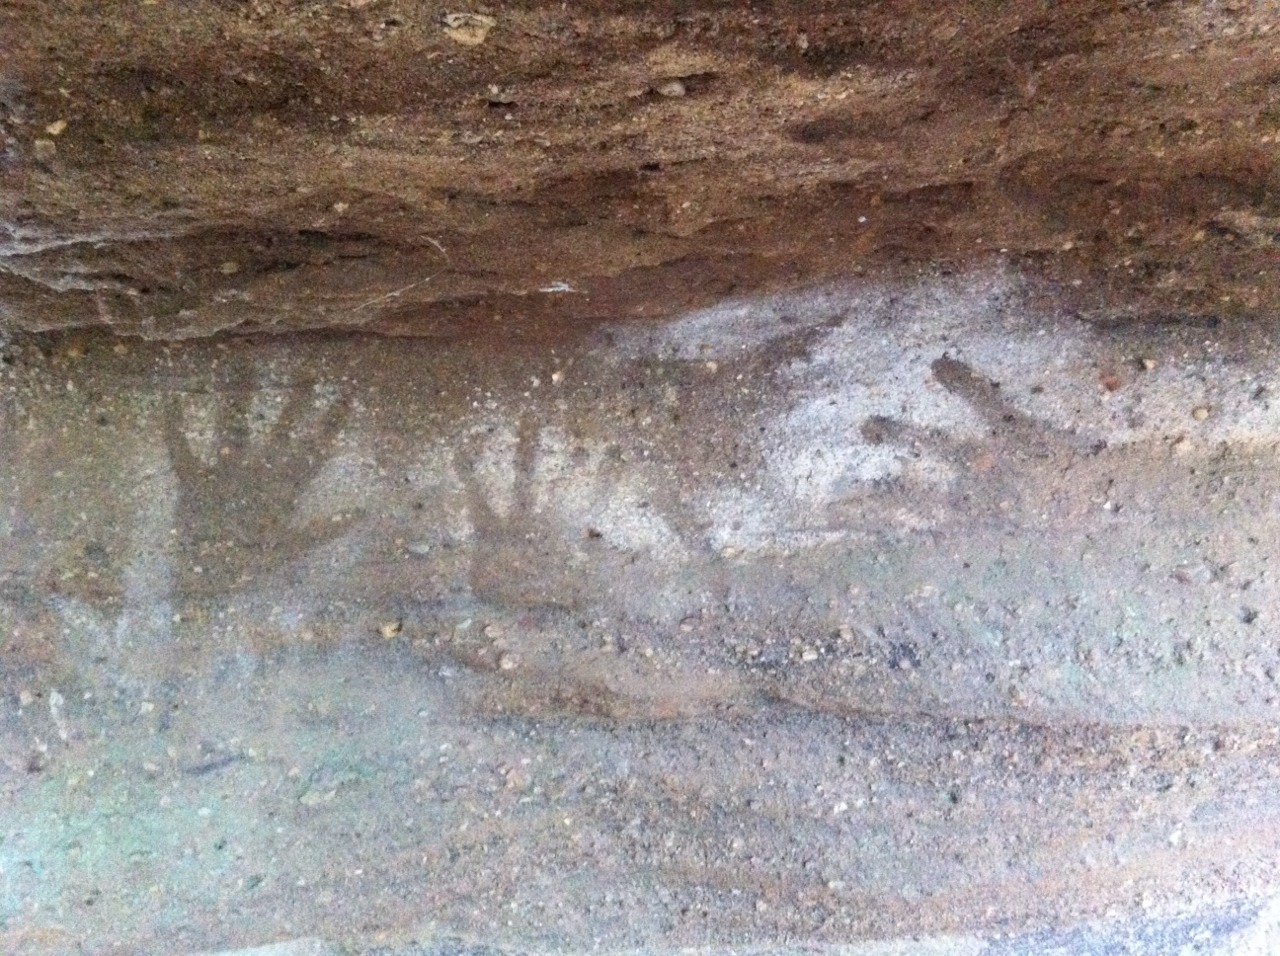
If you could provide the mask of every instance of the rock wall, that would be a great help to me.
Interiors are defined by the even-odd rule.
[[[89,333],[13,338],[4,349],[0,632],[5,636],[5,927],[24,946],[231,946],[308,933],[367,945],[377,932],[563,948],[848,942],[859,938],[1024,932],[1117,915],[1215,912],[1265,899],[1275,879],[1271,801],[1277,741],[1276,441],[1275,342],[1257,323],[1102,328],[1047,308],[1034,282],[1007,272],[889,284],[848,283],[725,303],[663,323],[602,322],[554,348],[339,335],[146,344]],[[150,892],[161,902],[146,918],[118,924],[116,913]]]
[[[456,9],[425,0],[227,0],[199,4],[14,0],[0,6],[0,951],[344,953],[690,952],[1250,954],[1276,951],[1277,554],[1278,55],[1274,2],[794,0],[791,4],[532,0]]]

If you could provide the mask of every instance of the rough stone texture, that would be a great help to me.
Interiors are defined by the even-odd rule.
[[[1005,274],[871,288],[866,283],[720,306],[659,325],[613,322],[571,349],[340,336],[129,345],[101,334],[15,339],[5,352],[0,402],[9,454],[0,466],[5,697],[4,917],[10,938],[35,951],[227,947],[310,933],[352,945],[419,930],[532,949],[838,944],[923,935],[986,941],[1089,921],[1177,920],[1266,901],[1275,890],[1277,850],[1277,587],[1275,346],[1265,329],[1100,328],[1039,310],[1042,296]]]
[[[1264,4],[514,4],[467,10],[382,0],[343,3],[9,3],[0,12],[0,952],[255,953],[815,952],[836,954],[1265,953],[1276,950],[1280,859],[1279,408],[1276,404],[1277,205],[1274,9]]]
[[[799,953],[821,956],[1022,956],[1026,954],[1051,954],[1055,956],[1110,956],[1119,952],[1133,956],[1163,956],[1170,953],[1207,953],[1219,956],[1258,956],[1274,951],[1277,927],[1275,908],[1261,911],[1245,907],[1197,913],[1194,917],[1161,921],[1148,919],[1087,925],[1067,930],[1008,935],[989,940],[972,937],[917,937],[909,940],[818,946],[722,947],[719,952],[760,956],[792,956]],[[501,949],[447,938],[420,938],[402,945],[376,946],[363,951],[369,956],[522,956],[530,950]],[[310,956],[317,951],[313,940],[300,943],[220,953],[215,956]],[[330,950],[319,949],[320,956],[329,956]]]
[[[1091,316],[1181,317],[1274,314],[1280,210],[1275,155],[1280,136],[1275,9],[1271,2],[854,2],[822,0],[782,4],[644,2],[504,3],[489,10],[497,22],[480,46],[462,46],[447,34],[443,5],[411,1],[134,3],[105,14],[100,3],[23,1],[0,9],[0,262],[0,309],[9,327],[47,328],[94,324],[153,338],[281,328],[354,327],[437,338],[480,335],[539,338],[601,318],[668,315],[727,296],[861,273],[881,275],[1009,261],[1049,279]],[[575,296],[538,293],[566,282]],[[677,80],[685,96],[662,95]]]

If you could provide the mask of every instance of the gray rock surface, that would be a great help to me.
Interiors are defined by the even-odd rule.
[[[8,453],[0,464],[0,632],[5,633],[0,894],[5,945],[22,952],[215,951],[307,937],[356,953],[458,936],[505,952],[1113,952],[1264,952],[1278,872],[1277,554],[1275,346],[1259,328],[1100,329],[1051,310],[1015,273],[894,284],[848,284],[720,305],[658,326],[608,322],[554,351],[343,336],[151,344],[89,335],[12,339],[5,345],[0,412]]]

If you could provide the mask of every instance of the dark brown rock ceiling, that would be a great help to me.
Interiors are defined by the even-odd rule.
[[[1104,309],[1156,320],[1269,314],[1277,304],[1280,65],[1274,14],[1265,3],[1068,2],[505,3],[470,9],[410,1],[163,3],[8,2],[0,11],[5,56],[0,71],[0,321],[13,330],[108,324],[121,333],[180,338],[222,331],[351,326],[404,335],[563,337],[593,318],[662,315],[731,294],[851,275],[953,270],[1005,260],[1090,315]]]

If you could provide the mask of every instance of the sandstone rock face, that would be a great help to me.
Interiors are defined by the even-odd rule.
[[[1043,310],[1027,284],[1008,274],[871,287],[865,282],[722,304],[663,323],[603,322],[574,346],[399,340],[356,335],[127,344],[104,333],[16,338],[5,351],[2,576],[5,647],[6,927],[24,950],[172,946],[191,951],[312,934],[353,946],[453,939],[570,950],[808,942],[819,946],[933,933],[941,952],[998,952],[990,934],[1014,931],[1032,953],[1044,927],[1122,917],[1163,941],[1256,930],[1275,879],[1275,805],[1267,799],[1277,765],[1274,553],[1278,547],[1274,344],[1263,329],[1101,328]],[[164,905],[126,925],[118,915],[154,891]]]
[[[1276,53],[1271,14],[1255,5],[1109,4],[517,4],[468,10],[385,0],[340,3],[9,4],[0,23],[0,693],[0,951],[279,954],[708,951],[956,954],[1270,952],[1277,946],[1280,608],[1273,557],[1280,549],[1280,407],[1276,403]]]
[[[533,337],[593,319],[668,315],[737,294],[827,279],[1009,262],[1053,281],[1087,313],[1224,317],[1275,312],[1277,137],[1274,13],[1265,4],[1111,3],[1030,4],[806,2],[755,8],[723,3],[517,3],[482,13],[398,0],[353,3],[252,1],[194,5],[143,3],[104,15],[98,3],[9,3],[0,15],[5,54],[0,86],[0,317],[10,329],[107,325],[120,333],[162,339],[259,330],[357,328],[434,337]],[[577,295],[539,294],[563,282]]]

